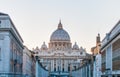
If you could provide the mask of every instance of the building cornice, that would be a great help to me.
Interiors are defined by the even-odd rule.
[[[12,25],[19,37],[22,41],[23,42],[24,42],[22,38],[18,32],[18,31],[14,25],[14,23],[12,21],[10,17],[9,18]]]
[[[109,44],[118,36],[120,35],[120,31],[117,33],[109,40],[102,46],[100,50],[102,50]]]
[[[20,45],[23,49],[24,48],[23,43],[22,45],[23,41],[21,42],[12,29],[13,28],[0,28],[0,31],[6,32],[10,32]]]

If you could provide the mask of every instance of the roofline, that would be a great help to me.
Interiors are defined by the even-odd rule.
[[[24,42],[22,38],[14,24],[11,19],[9,15],[8,16],[9,18],[11,23],[13,26],[18,35],[22,41],[23,42]]]
[[[8,16],[8,14],[0,12],[0,15],[4,15]]]
[[[111,33],[118,25],[119,23],[120,25],[120,19],[110,31],[109,33]]]
[[[120,35],[120,31],[115,35],[105,44],[100,48],[100,52],[102,50],[112,41],[118,36]]]
[[[13,26],[13,27],[18,35],[22,41],[23,42],[24,42],[22,38],[14,24],[11,19],[9,15],[5,13],[0,12],[0,15],[3,15],[8,16],[8,17],[10,21]]]
[[[120,19],[115,25],[109,32],[110,34],[118,25],[119,23],[120,25]],[[107,37],[105,36],[102,41]]]

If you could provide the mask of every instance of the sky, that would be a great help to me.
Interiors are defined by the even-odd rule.
[[[101,40],[105,37],[105,36],[115,25],[120,19],[120,0],[0,0],[0,12],[7,13],[11,18],[14,24],[19,32],[21,36],[24,41],[24,45],[26,45],[29,49],[36,48],[37,45],[40,48],[44,41],[45,41],[48,46],[48,42],[49,44],[51,34],[56,30],[60,19],[63,25],[63,27],[69,34],[70,35],[72,44],[74,44],[74,42],[77,42],[78,46],[81,47],[86,48],[87,52],[90,52],[90,48],[96,45],[96,37],[100,32]]]

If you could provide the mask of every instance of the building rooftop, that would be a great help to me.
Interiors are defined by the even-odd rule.
[[[0,12],[0,15],[9,15],[7,14]]]

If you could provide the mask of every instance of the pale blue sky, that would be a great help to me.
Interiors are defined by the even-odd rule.
[[[25,45],[30,49],[35,48],[36,46],[40,47],[45,40],[46,44],[50,43],[49,42],[50,36],[55,29],[56,31],[59,20],[60,19],[61,19],[64,29],[68,32],[71,38],[71,42],[74,44],[76,41],[79,46],[83,46],[89,52],[91,47],[96,45],[95,44],[97,34],[100,33],[101,35],[101,39],[103,39],[106,33],[110,31],[115,24],[120,20],[120,0],[0,0],[0,12],[3,12],[9,14],[16,27],[18,30],[24,41],[24,45]]]

